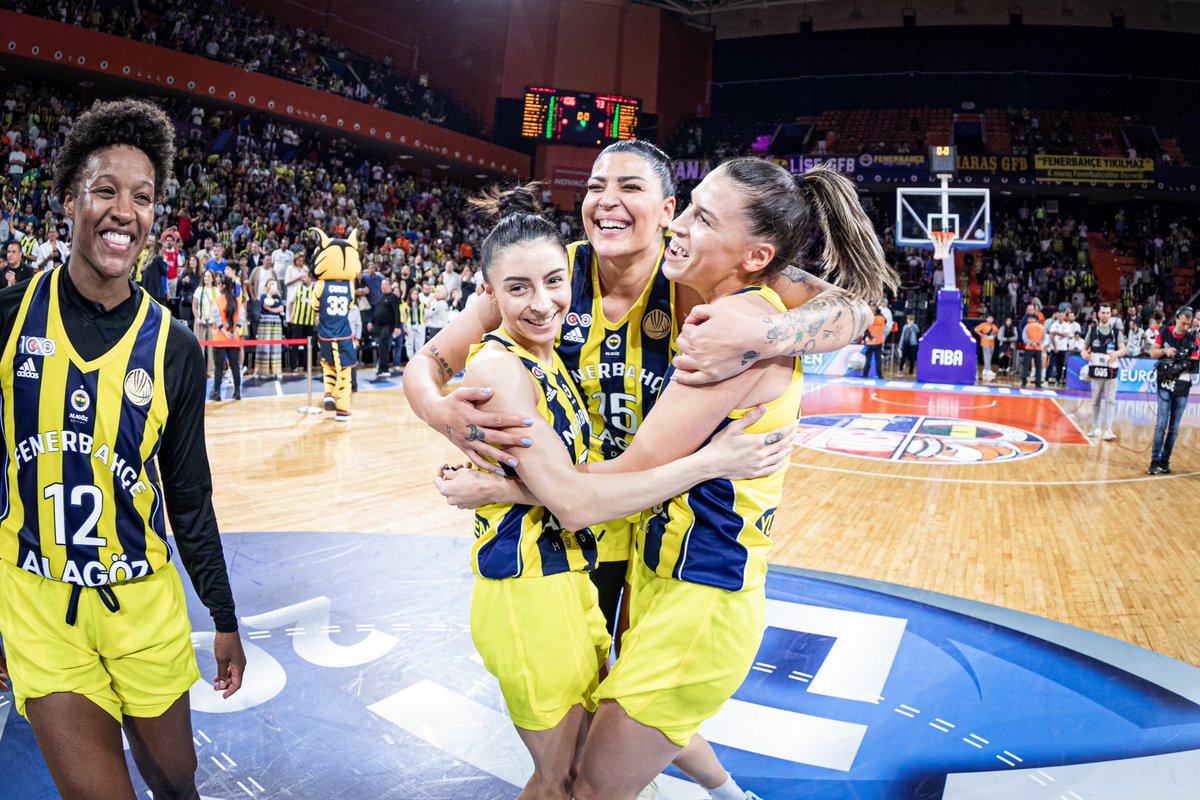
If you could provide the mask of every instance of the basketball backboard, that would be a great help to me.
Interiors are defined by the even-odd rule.
[[[934,249],[934,234],[945,231],[954,233],[953,249],[983,249],[991,245],[990,206],[990,191],[986,189],[948,188],[897,188],[896,242],[898,246]]]

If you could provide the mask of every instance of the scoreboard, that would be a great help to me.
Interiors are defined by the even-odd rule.
[[[525,92],[522,125],[522,137],[558,143],[598,146],[620,139],[634,139],[636,135],[641,102],[639,99],[615,95],[565,91],[540,87],[528,87]]]

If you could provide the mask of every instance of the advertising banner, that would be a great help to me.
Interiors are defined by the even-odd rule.
[[[555,167],[553,173],[552,184],[555,189],[567,189],[581,192],[585,190],[590,176],[591,171],[565,167]]]
[[[802,359],[803,372],[810,375],[841,376],[851,375],[858,378],[862,373],[862,369],[849,369],[849,361],[855,353],[861,354],[864,348],[862,344],[851,344],[839,350],[827,353],[804,355]]]
[[[1044,183],[1105,183],[1135,185],[1151,184],[1154,180],[1155,162],[1151,159],[1139,159],[1068,155],[1034,155],[1035,182]]]
[[[1128,358],[1119,360],[1118,393],[1155,393],[1157,389],[1155,366],[1158,360],[1145,358]],[[1090,381],[1086,376],[1086,363],[1081,356],[1070,356],[1068,360],[1067,385],[1068,389],[1090,390]]]

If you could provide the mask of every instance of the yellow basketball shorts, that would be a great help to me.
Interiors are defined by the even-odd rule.
[[[597,558],[599,563],[618,562],[629,561],[633,554],[634,531],[641,520],[642,514],[638,514],[628,518],[622,518],[589,527],[597,537]]]
[[[677,745],[686,746],[704,721],[715,715],[745,680],[762,640],[765,623],[765,593],[762,588],[737,592],[661,577],[652,572],[638,558],[631,562],[630,627],[623,637],[620,657],[595,694],[596,700],[615,699],[632,719],[660,731]]]
[[[534,731],[554,728],[575,704],[593,712],[597,706],[592,696],[598,684],[600,666],[607,657],[611,641],[598,605],[596,590],[586,573],[575,571],[546,576],[495,580],[477,578],[473,589],[471,611],[471,635],[488,671],[498,678],[512,721],[520,728]]]
[[[67,626],[65,619],[73,585],[40,577],[0,561],[0,626],[17,709],[24,717],[26,701],[55,693],[75,693],[89,698],[121,723],[124,715],[151,718],[161,715],[200,678],[190,637],[191,629],[179,575],[171,563],[145,578],[111,586],[121,608],[110,612],[94,589],[83,589],[79,598],[76,624]]]

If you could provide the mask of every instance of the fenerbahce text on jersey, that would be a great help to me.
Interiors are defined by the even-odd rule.
[[[745,480],[709,480],[645,513],[638,535],[638,553],[648,568],[659,576],[734,591],[757,589],[764,585],[774,516],[782,496],[786,468],[764,477]],[[794,361],[791,385],[782,395],[766,404],[766,415],[747,429],[746,433],[767,433],[794,422],[799,418],[803,383],[800,358]],[[742,292],[760,294],[781,312],[787,309],[773,289],[752,286]],[[737,409],[730,413],[705,444],[731,422],[744,416],[752,409]]]
[[[569,571],[590,571],[596,565],[596,541],[589,528],[576,532],[566,531],[550,511],[542,506],[496,503],[477,508],[475,520],[475,541],[472,551],[472,566],[478,576],[490,579],[546,576]],[[517,356],[530,375],[538,398],[538,412],[555,429],[576,464],[587,463],[590,431],[587,415],[577,389],[557,355],[552,364],[545,363],[513,341],[503,329],[484,335],[483,342],[472,347],[468,362],[489,342],[497,342]],[[506,472],[513,472],[505,465]]]
[[[673,286],[661,271],[666,242],[661,247],[653,276],[641,295],[622,319],[611,323],[604,315],[596,258],[590,244],[581,241],[568,246],[572,291],[571,307],[565,318],[555,349],[582,391],[591,422],[592,434],[590,461],[595,462],[616,458],[629,446],[643,419],[648,415],[663,389],[671,361],[675,330]],[[599,539],[600,561],[624,560],[628,559],[636,517],[592,526]]]
[[[172,556],[166,540],[163,504],[153,465],[168,414],[163,369],[170,320],[161,306],[143,292],[132,326],[106,354],[86,363],[78,356],[67,337],[58,305],[62,269],[37,274],[27,288],[2,357],[5,364],[1,386],[5,481],[0,481],[0,559],[45,578],[93,588],[140,578],[163,567]]]

